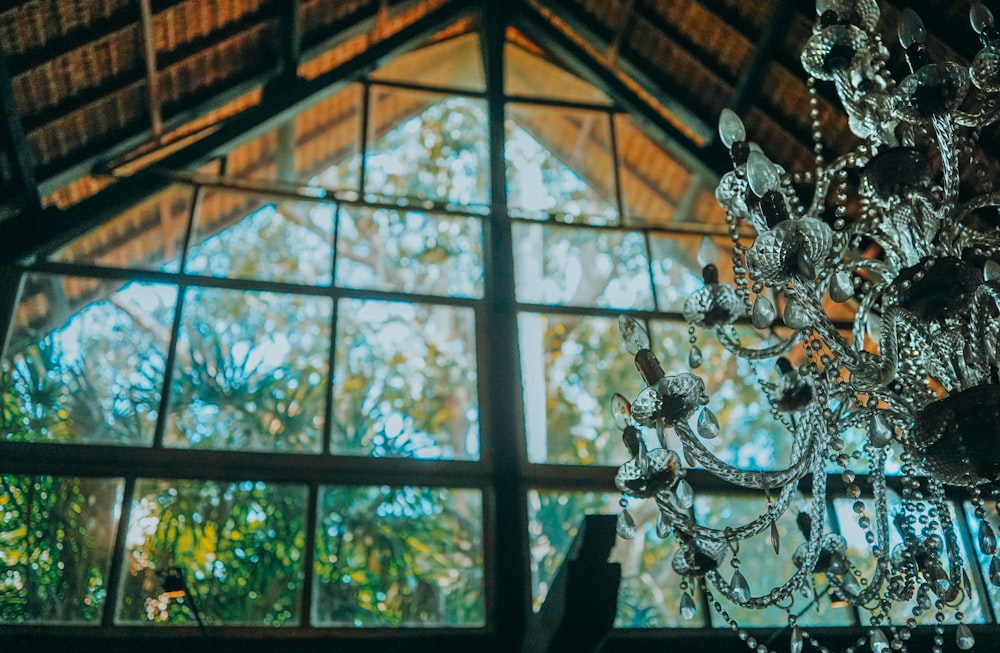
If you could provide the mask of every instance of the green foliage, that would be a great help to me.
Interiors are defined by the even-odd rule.
[[[137,485],[127,537],[126,569],[117,619],[128,622],[145,620],[178,623],[194,621],[191,612],[160,595],[160,581],[155,572],[177,565],[184,569],[206,623],[279,625],[298,622],[302,589],[307,493],[305,486],[256,482],[222,483],[207,481],[145,481]]]
[[[33,342],[26,330],[15,332],[10,352],[0,367],[4,370],[0,383],[5,402],[3,433],[8,440],[137,444],[150,442],[159,405],[167,344],[143,324],[169,321],[175,291],[166,287],[131,283],[105,300],[87,306],[61,323],[54,324],[42,329],[43,336]],[[137,305],[138,298],[156,296],[157,306],[152,311]]]
[[[275,451],[319,451],[325,406],[330,324],[333,303],[327,298],[209,289],[188,291],[177,356],[179,373],[174,376],[171,395],[172,428],[166,442],[174,446],[209,448],[230,448]]]
[[[335,374],[335,418],[332,447],[335,452],[389,456],[455,459],[466,459],[478,456],[478,440],[475,350],[473,339],[473,311],[465,308],[343,299],[338,306],[338,326]]]
[[[318,584],[313,613],[317,623],[325,625],[378,626],[471,626],[484,624],[482,526],[482,500],[479,491],[412,487],[331,487],[323,489],[314,568]]]
[[[117,520],[111,515],[112,509],[120,500],[122,480],[16,476],[4,475],[0,477],[0,623],[100,623],[106,593],[105,581]]]

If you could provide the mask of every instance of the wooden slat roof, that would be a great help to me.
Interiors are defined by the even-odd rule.
[[[0,106],[4,107],[4,129],[0,137],[0,223],[16,227],[44,206],[40,219],[59,223],[58,214],[105,188],[111,182],[101,175],[109,164],[189,138],[238,119],[268,100],[267,89],[296,79],[314,80],[355,59],[435,11],[460,6],[474,13],[480,3],[468,0],[151,0],[152,86],[139,0],[20,0],[0,10]],[[812,158],[805,77],[798,64],[798,52],[811,30],[813,11],[796,0],[622,0],[521,0],[508,3],[511,16],[523,13],[550,24],[554,34],[582,52],[597,77],[618,83],[651,108],[651,115],[709,168],[724,169],[725,155],[714,141],[715,116],[726,106],[738,105],[753,139],[763,142],[773,159],[792,169],[805,167]],[[965,5],[917,0],[910,3],[923,15],[933,35],[931,48],[934,55],[968,59],[978,48],[969,31]],[[853,141],[841,111],[830,102],[830,90],[820,92],[827,148],[836,154]],[[894,25],[899,8],[883,2],[883,25]],[[6,255],[26,254],[39,244],[33,241],[5,249]],[[439,38],[474,29],[474,20],[464,20]],[[154,134],[150,101],[162,116],[163,132]]]

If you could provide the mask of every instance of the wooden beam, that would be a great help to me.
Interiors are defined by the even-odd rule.
[[[487,95],[491,219],[483,222],[485,275],[484,299],[488,309],[488,319],[477,320],[477,340],[482,368],[490,373],[480,375],[483,459],[491,468],[494,481],[493,500],[487,504],[487,567],[492,573],[492,581],[488,585],[487,618],[498,634],[495,652],[517,652],[522,646],[531,599],[530,558],[527,505],[522,471],[528,466],[522,407],[521,371],[518,357],[518,331],[513,262],[514,252],[512,222],[507,210],[505,155],[504,51],[507,27],[510,23],[509,3],[482,1],[481,43]]]
[[[0,148],[8,153],[11,176],[11,188],[14,192],[15,200],[22,214],[36,220],[41,210],[40,196],[35,175],[35,161],[32,149],[27,139],[13,90],[11,77],[7,64],[6,55],[0,46]]]
[[[781,46],[781,40],[784,36],[793,17],[795,3],[791,0],[778,0],[777,6],[770,17],[764,30],[755,44],[755,51],[741,76],[728,105],[735,112],[742,115],[753,103],[760,91],[762,81],[768,67],[774,58],[775,50]]]
[[[554,26],[534,9],[520,2],[513,19],[516,27],[528,37],[545,49],[571,71],[606,91],[653,136],[658,138],[659,144],[678,156],[682,163],[688,167],[704,169],[718,176],[731,169],[731,163],[723,152],[707,149],[699,145],[652,107],[621,79],[583,48]]]
[[[140,10],[140,29],[144,55],[146,92],[151,133],[154,139],[159,140],[163,132],[163,123],[161,114],[160,99],[156,58],[156,48],[153,34],[151,0],[139,0]]]
[[[160,161],[159,165],[168,169],[183,169],[199,165],[241,143],[249,141],[272,129],[294,115],[304,107],[324,98],[373,69],[400,49],[421,41],[471,11],[472,0],[453,0],[430,12],[385,40],[375,44],[359,56],[312,80],[292,79],[284,84],[273,86],[260,104],[231,119],[212,133]],[[45,221],[33,220],[27,215],[19,215],[9,220],[13,237],[0,242],[0,264],[18,260],[36,253],[46,245],[59,246],[164,188],[169,182],[161,176],[153,174],[137,174],[123,183],[114,184],[95,195],[64,211],[58,212]]]

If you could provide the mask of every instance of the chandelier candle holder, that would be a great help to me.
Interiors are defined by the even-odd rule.
[[[744,631],[715,597],[724,596],[743,608],[787,610],[790,653],[800,653],[807,643],[824,653],[829,650],[797,624],[795,602],[815,597],[816,576],[821,575],[830,595],[859,609],[869,623],[849,651],[903,651],[919,619],[933,621],[935,653],[944,650],[944,621],[957,620],[956,645],[966,651],[976,643],[959,606],[974,593],[967,567],[978,564],[974,553],[964,557],[945,492],[949,485],[968,492],[978,524],[971,529],[979,553],[992,557],[987,580],[1000,587],[997,538],[985,515],[1000,486],[1000,260],[999,193],[979,151],[980,132],[1000,118],[1000,35],[989,10],[979,1],[970,6],[971,31],[983,44],[969,65],[931,61],[920,17],[904,9],[897,33],[908,70],[899,82],[890,71],[888,46],[876,29],[881,14],[876,0],[819,0],[815,26],[800,58],[808,77],[816,169],[793,175],[770,161],[731,110],[723,110],[719,124],[720,140],[730,151],[734,169],[723,176],[716,191],[732,236],[734,285],[723,284],[713,263],[703,268],[704,286],[688,298],[683,313],[691,325],[690,369],[705,363],[694,338],[698,328],[711,330],[727,350],[760,366],[777,364],[777,379],[760,383],[790,441],[791,460],[784,470],[748,471],[723,462],[704,445],[722,432],[703,381],[689,370],[668,375],[657,361],[642,323],[629,315],[620,318],[620,334],[646,386],[633,402],[616,394],[611,409],[631,458],[619,470],[615,482],[624,495],[656,501],[659,536],[675,535],[680,547],[671,564],[682,579],[681,616],[692,619],[697,609],[690,589],[698,586],[718,613],[755,653],[771,650]],[[698,466],[734,485],[763,493],[762,512],[750,521],[714,528],[698,523],[692,510],[696,493],[685,477],[687,468]],[[794,505],[805,542],[793,552],[794,573],[776,587],[752,587],[740,568],[740,541],[767,533],[777,554],[781,545],[776,520]],[[853,150],[828,162],[824,156],[817,83],[832,83],[858,142]],[[824,526],[828,496],[847,496],[868,547],[864,566],[849,559],[846,539]],[[898,457],[901,500],[890,507],[885,464]],[[764,334],[764,345],[749,347],[740,340],[733,325],[747,321]],[[623,501],[617,532],[632,538],[637,528]],[[850,451],[847,432],[864,433],[865,443]],[[832,315],[855,312],[850,332]],[[829,464],[837,465],[843,483],[827,483]],[[740,244],[748,225],[756,234],[751,246]],[[907,610],[905,622],[891,618],[902,605]],[[866,457],[868,469],[853,469]]]

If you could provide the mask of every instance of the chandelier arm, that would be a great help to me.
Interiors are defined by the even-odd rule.
[[[857,605],[864,605],[879,597],[889,565],[889,531],[885,465],[887,454],[886,448],[869,447],[870,462],[869,466],[876,514],[876,546],[873,546],[872,552],[876,559],[876,567],[866,588],[859,594]]]
[[[955,110],[952,114],[952,118],[956,125],[965,127],[980,128],[994,123],[1000,116],[1000,103],[998,103],[990,96],[983,96],[983,94],[977,94],[977,98],[983,98],[983,109],[976,113],[966,112],[968,111]]]
[[[1000,192],[994,192],[976,196],[965,202],[954,207],[951,213],[947,218],[951,221],[961,223],[969,213],[989,206],[1000,207]],[[974,229],[972,233],[986,237],[987,235]]]
[[[823,459],[821,455],[816,461],[815,469],[811,470],[813,475],[812,490],[812,501],[810,505],[810,532],[808,536],[806,553],[798,569],[781,585],[773,588],[766,594],[759,596],[751,596],[745,601],[737,603],[742,607],[760,609],[776,605],[791,597],[796,589],[802,586],[808,576],[813,573],[820,556],[827,488]],[[715,570],[711,570],[705,574],[719,591],[728,596],[732,596],[731,585]]]
[[[743,347],[727,330],[727,325],[716,325],[715,331],[720,342],[728,351],[740,357],[750,360],[759,360],[777,357],[785,354],[798,343],[798,339],[794,336],[782,340],[777,343],[757,349]]]
[[[714,474],[734,484],[745,488],[765,490],[777,488],[796,483],[807,474],[816,455],[818,437],[814,435],[808,442],[805,451],[788,467],[782,470],[761,472],[742,470],[724,462],[707,449],[686,423],[680,422],[675,425],[675,430],[680,438],[687,454]]]
[[[777,499],[768,505],[765,511],[752,520],[740,526],[717,529],[697,524],[687,513],[674,507],[669,490],[657,493],[655,500],[660,511],[674,528],[688,536],[705,541],[724,543],[736,540],[744,540],[764,532],[776,520],[785,512],[797,488],[794,483],[789,486],[782,487]]]

